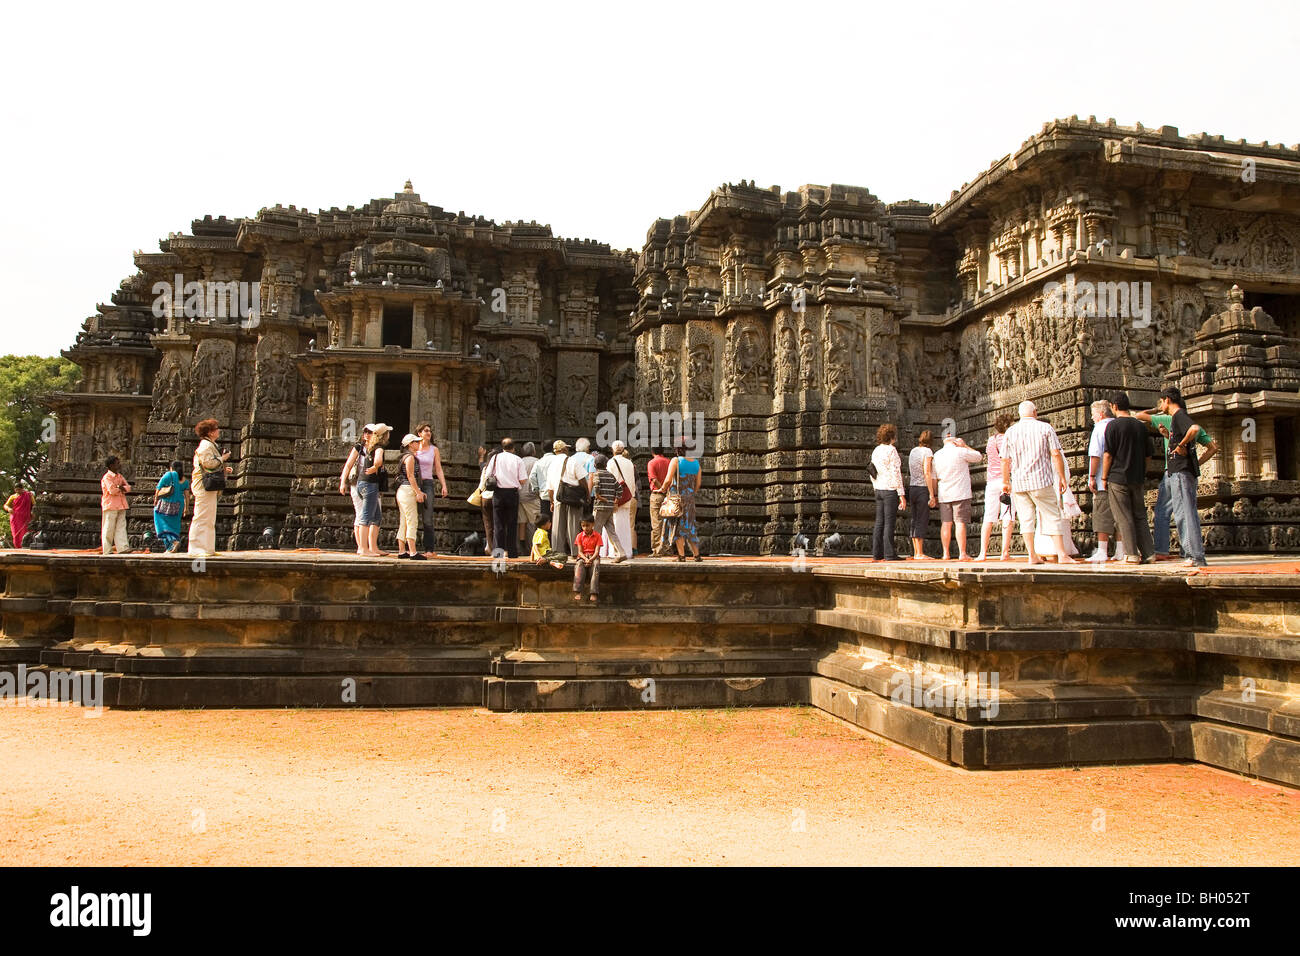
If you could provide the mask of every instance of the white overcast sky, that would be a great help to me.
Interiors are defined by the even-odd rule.
[[[621,2],[301,3],[30,3],[7,6],[2,40],[4,229],[0,230],[5,352],[51,354],[70,345],[82,320],[134,270],[130,255],[205,214],[247,217],[276,202],[325,209],[392,195],[409,176],[425,201],[453,211],[550,223],[557,234],[639,248],[653,219],[696,209],[719,183],[753,178],[758,186],[844,183],[867,187],[883,200],[940,201],[1054,118],[1078,114],[1293,145],[1300,141],[1300,4],[1281,2],[893,3]]]

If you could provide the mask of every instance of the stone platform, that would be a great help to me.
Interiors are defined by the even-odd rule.
[[[0,668],[91,669],[104,674],[107,706],[144,708],[476,705],[498,710],[811,705],[950,764],[976,769],[1189,759],[1300,787],[1300,563],[1227,558],[1209,569],[1078,565],[1034,568],[1018,563],[874,563],[848,558],[709,558],[701,563],[648,559],[601,567],[602,604],[574,606],[570,573],[483,558],[441,558],[419,564],[322,552],[241,552],[194,563],[186,556],[2,552]]]

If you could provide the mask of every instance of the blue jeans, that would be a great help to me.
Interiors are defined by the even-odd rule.
[[[364,526],[381,525],[381,517],[380,495],[376,482],[358,481],[357,489],[362,501],[362,506],[359,523]]]
[[[876,490],[875,495],[875,517],[873,531],[873,558],[893,560],[897,557],[894,539],[894,531],[900,497],[896,491],[886,491]]]
[[[1172,506],[1173,514],[1180,540],[1181,549],[1184,556],[1203,566],[1206,562],[1197,506],[1196,496],[1197,478],[1189,472],[1166,474]]]
[[[1167,476],[1162,476],[1158,484],[1158,492],[1154,512],[1154,520],[1152,532],[1156,554],[1166,555],[1170,554],[1170,524],[1172,516],[1172,509]]]

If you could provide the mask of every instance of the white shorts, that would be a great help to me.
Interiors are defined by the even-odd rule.
[[[983,524],[988,525],[1009,520],[1012,516],[1012,505],[1004,505],[999,500],[1005,488],[1000,478],[988,482],[985,487],[984,496],[984,503]]]

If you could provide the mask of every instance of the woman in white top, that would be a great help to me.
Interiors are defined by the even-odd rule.
[[[873,558],[877,560],[899,560],[894,544],[894,528],[898,510],[906,510],[907,502],[905,497],[901,469],[901,460],[896,450],[897,430],[895,425],[887,423],[879,426],[876,436],[876,444],[871,456],[871,462],[876,472],[872,482],[875,492],[875,515],[873,531]]]
[[[219,472],[229,476],[234,470],[226,464],[230,452],[220,452],[216,443],[221,433],[216,419],[206,419],[195,425],[195,433],[200,440],[192,461],[191,490],[195,500],[194,510],[189,531],[189,554],[203,557],[214,556],[216,552],[215,526],[220,490],[208,490],[204,483],[204,477]]]

